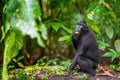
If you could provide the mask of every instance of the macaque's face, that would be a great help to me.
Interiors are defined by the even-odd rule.
[[[75,34],[79,35],[86,30],[87,27],[85,22],[80,22],[79,24],[78,22],[75,28]]]
[[[83,27],[82,25],[78,24],[77,24],[75,28],[75,34],[80,34]]]

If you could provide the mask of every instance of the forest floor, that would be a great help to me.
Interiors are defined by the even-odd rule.
[[[23,76],[23,73],[19,73],[22,71],[20,69],[9,71],[10,80],[120,80],[120,72],[119,72],[115,70],[110,68],[111,63],[109,59],[105,59],[101,60],[97,70],[96,72],[98,73],[94,76],[90,75],[91,74],[83,75],[85,74],[81,75],[80,73],[72,74],[74,75],[70,75],[66,74],[69,72],[67,70],[59,71],[59,69],[56,69],[59,67],[55,66],[50,66],[46,68],[37,66],[37,67],[32,66],[30,67],[25,67],[24,70],[25,74]],[[64,67],[63,65],[62,69]],[[114,69],[114,66],[113,67]],[[52,70],[53,69],[55,70]]]
[[[99,66],[98,70],[99,68],[99,72],[94,76],[93,76],[89,74],[86,76],[88,77],[84,76],[83,75],[83,74],[78,73],[74,75],[55,75],[51,76],[46,79],[43,80],[119,80],[120,80],[119,75],[120,77],[120,72],[116,72],[108,68],[108,66]],[[39,74],[37,74],[35,78],[35,80],[41,80],[43,79],[40,79],[39,75],[41,75]],[[42,75],[44,74],[41,73],[41,74]],[[39,71],[41,72],[42,72],[43,71]]]
[[[11,80],[120,80],[119,76],[120,78],[120,72],[116,72],[110,69],[108,69],[107,65],[106,67],[104,66],[99,66],[99,71],[101,72],[96,72],[98,73],[94,76],[90,75],[91,74],[87,75],[87,77],[82,75],[79,73],[72,75],[67,75],[66,71],[64,76],[62,72],[62,75],[57,75],[54,73],[47,71],[44,69],[40,67],[37,67],[37,70],[33,71],[32,74],[29,70],[26,74],[25,72],[25,75],[19,74],[16,76],[19,78],[15,78],[13,79],[13,77],[9,79]],[[9,75],[11,76],[15,75],[14,76],[18,73],[19,73],[19,71],[15,71],[15,74],[12,73],[12,74]],[[25,78],[22,78],[23,77]]]

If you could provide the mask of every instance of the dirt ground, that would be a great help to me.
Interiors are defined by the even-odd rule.
[[[113,62],[111,63],[111,59],[109,58],[101,58],[100,61],[100,65],[98,67],[99,72],[96,72],[98,73],[94,76],[90,75],[88,75],[87,79],[83,79],[79,73],[77,75],[73,75],[69,76],[71,75],[65,75],[67,76],[63,75],[60,76],[59,74],[59,76],[55,75],[48,77],[48,79],[42,79],[36,75],[35,80],[120,80],[120,78],[118,78],[118,75],[120,77],[120,72],[115,71],[109,68],[109,66],[110,64],[115,63],[117,62]]]
[[[88,75],[87,79],[83,79],[81,76],[80,74],[79,76],[79,72],[77,75],[70,75],[72,76],[68,75],[64,76],[66,75],[52,76],[48,77],[48,79],[41,79],[40,75],[37,75],[33,78],[36,80],[120,80],[120,78],[116,78],[120,75],[120,72],[117,72],[113,73],[107,73],[109,74],[102,73],[98,73],[94,76],[90,75]]]
[[[108,76],[88,76],[88,78],[86,79],[79,78],[81,77],[78,75],[74,76],[63,76],[65,77],[61,76],[54,76],[47,79],[50,80],[120,80],[119,78],[115,78]],[[117,75],[115,74],[114,74],[115,76]],[[37,80],[39,80],[38,78]]]
[[[62,75],[56,75],[56,73],[49,72],[47,71],[43,68],[39,66],[39,68],[38,66],[36,72],[35,70],[32,74],[26,73],[28,74],[25,74],[25,79],[23,80],[29,80],[27,79],[26,78],[30,78],[32,75],[32,79],[29,79],[31,80],[35,79],[34,80],[120,80],[120,72],[118,72],[112,69],[110,69],[109,65],[112,64],[112,63],[116,63],[117,62],[113,62],[111,63],[111,59],[109,58],[100,58],[100,62],[99,63],[97,71],[96,69],[97,74],[94,76],[93,76],[89,74],[88,73],[87,78],[85,78],[83,79],[83,78],[80,72],[75,75],[69,75],[68,74],[67,75],[68,71],[64,71],[64,74]],[[11,75],[9,76],[14,76],[16,75],[16,71],[13,72],[15,73],[10,73]],[[120,60],[117,60],[118,63]],[[14,80],[12,79],[10,78],[10,80]],[[33,68],[35,68],[34,66]]]

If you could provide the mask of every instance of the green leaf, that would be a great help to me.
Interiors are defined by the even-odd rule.
[[[32,10],[34,18],[37,18],[42,15],[42,13],[40,9],[41,9],[40,6],[39,2],[37,1],[39,0],[28,0],[30,1],[26,1],[26,6],[29,5],[30,5],[30,9]]]
[[[49,1],[47,0],[42,0],[46,3]]]
[[[92,11],[87,14],[88,19],[93,20],[94,16],[94,12]]]
[[[40,27],[41,27],[42,37],[44,40],[47,40],[47,30],[46,26],[42,23]]]
[[[38,0],[29,0],[29,1],[25,0],[23,1],[23,0],[18,0],[16,1],[16,0],[11,0],[8,2],[8,5],[6,6],[5,11],[9,20],[10,20],[11,27],[13,28],[13,30],[15,30],[16,31],[16,33],[20,33],[20,32],[23,33],[24,35],[29,35],[32,39],[37,38],[38,44],[43,47],[44,46],[44,44],[41,38],[39,38],[39,33],[37,32],[36,25],[35,25],[35,20],[36,18],[41,18],[39,17],[41,15],[41,11],[40,11],[39,4],[38,4]],[[43,37],[45,40],[47,37],[46,37],[45,33],[42,33],[42,35],[44,35]],[[14,5],[14,3],[16,4]],[[42,42],[40,42],[41,40]],[[9,14],[10,13],[10,14]],[[38,40],[39,40],[39,41]]]
[[[119,78],[120,80],[120,76],[119,74],[117,78]]]
[[[62,28],[66,31],[71,34],[73,34],[73,30],[64,26],[65,25],[61,24]]]
[[[2,37],[0,41],[1,43],[5,37],[7,33],[10,28],[10,23],[9,25],[8,21],[6,21],[4,26],[1,27],[2,33]]]
[[[117,52],[120,52],[120,39],[117,39],[114,44],[115,48]]]
[[[61,23],[57,22],[53,22],[52,24],[51,22],[52,27],[55,31],[59,31],[58,30],[61,25]]]
[[[21,62],[17,62],[18,66],[22,68],[24,67],[23,63]]]
[[[100,35],[101,35],[100,29],[99,29],[97,25],[91,25],[92,30],[93,30]]]
[[[110,49],[108,50],[114,53],[116,53],[116,51],[112,49]]]
[[[23,56],[19,56],[16,60],[17,62],[23,59],[25,57]]]
[[[67,41],[71,40],[71,35],[65,35],[67,36],[60,37],[58,41],[66,41],[67,39]]]
[[[10,22],[12,26],[12,27],[15,31],[16,29],[21,31],[24,35],[30,35],[31,38],[36,38],[37,36],[36,28],[35,27],[33,13],[31,7],[30,6],[32,5],[28,5],[31,3],[28,1],[26,1],[26,4],[22,3],[21,2],[21,6],[17,9],[20,9],[16,12],[14,12],[14,14],[11,18]],[[23,14],[24,13],[26,14]]]
[[[120,57],[120,52],[117,52],[117,56]]]
[[[107,52],[102,56],[105,57],[111,57],[115,55],[113,52]]]
[[[98,5],[94,3],[92,4],[88,7],[87,12],[89,12],[93,10],[93,9]]]
[[[102,56],[107,57],[112,57],[111,61],[112,59],[112,61],[117,57],[117,53],[112,49],[109,49],[110,52],[107,52]]]
[[[97,41],[99,45],[100,50],[101,49],[105,49],[103,48],[108,47],[110,46],[107,42],[106,44],[104,40],[101,41]]]
[[[101,12],[101,6],[97,5],[94,9],[95,10],[93,10],[96,16],[99,16]]]
[[[44,43],[43,39],[42,39],[40,34],[37,34],[40,36],[37,36],[37,41],[39,46],[44,47],[45,47],[45,43]]]
[[[80,77],[83,79],[87,79],[88,77],[88,75],[86,74],[84,74]]]
[[[18,35],[14,33],[16,32],[10,31],[7,35],[5,40],[5,44],[4,55],[3,65],[3,69],[2,80],[8,80],[8,74],[7,67],[12,58],[15,57],[18,53],[18,51],[22,48],[23,44],[23,36],[22,35]]]
[[[114,31],[112,27],[110,26],[109,26],[104,29],[106,29],[106,33],[109,38],[112,39],[114,34]]]

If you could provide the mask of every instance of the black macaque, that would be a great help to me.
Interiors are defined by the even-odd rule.
[[[72,41],[73,45],[76,50],[76,54],[69,68],[69,74],[72,74],[73,69],[76,67],[77,64],[80,68],[79,71],[82,72],[90,74],[95,75],[96,73],[95,69],[98,67],[99,53],[98,45],[97,44],[94,34],[87,26],[86,22],[85,21],[81,21],[78,23],[77,24],[75,28],[75,32],[72,36]]]

